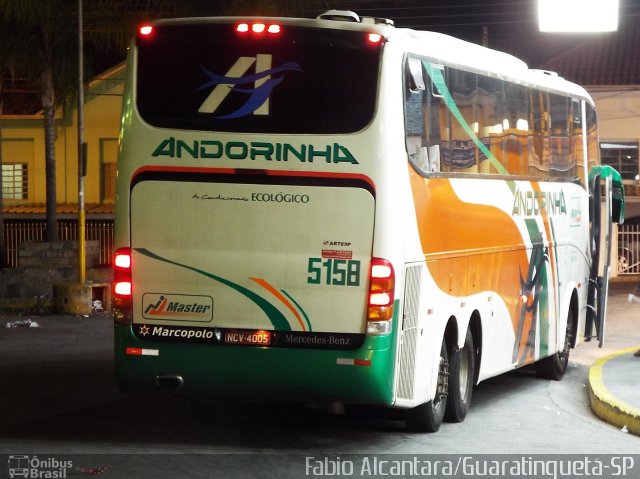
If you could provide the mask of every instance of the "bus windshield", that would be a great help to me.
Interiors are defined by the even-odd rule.
[[[166,128],[226,132],[335,134],[358,132],[368,125],[374,115],[382,44],[371,42],[365,32],[310,28],[288,25],[278,26],[260,33],[252,32],[253,24],[247,24],[238,31],[238,24],[155,25],[152,33],[137,38],[138,55],[136,104],[143,119],[151,125]]]

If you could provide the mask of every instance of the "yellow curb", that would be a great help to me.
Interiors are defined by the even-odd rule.
[[[640,410],[615,397],[604,385],[602,371],[605,364],[610,360],[622,355],[632,353],[640,348],[640,347],[635,347],[616,352],[597,361],[592,365],[589,371],[589,388],[590,406],[592,410],[598,417],[611,424],[622,428],[626,426],[629,432],[640,436]],[[640,358],[638,366],[640,369]]]

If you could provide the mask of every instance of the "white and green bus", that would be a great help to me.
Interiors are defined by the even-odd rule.
[[[378,405],[403,409],[409,429],[435,432],[443,420],[462,422],[469,408],[474,385],[483,380],[534,362],[542,377],[562,378],[571,346],[604,330],[611,216],[620,217],[623,203],[619,177],[599,166],[594,105],[586,91],[554,74],[532,70],[514,57],[439,34],[395,28],[389,20],[360,17],[352,12],[330,11],[316,19],[268,18],[199,18],[156,21],[140,29],[129,50],[117,181],[115,278],[114,283],[116,369],[120,388],[130,393],[166,389],[194,398],[229,397]]]

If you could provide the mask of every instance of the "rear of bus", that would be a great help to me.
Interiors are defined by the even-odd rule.
[[[115,341],[117,378],[122,391],[141,392],[166,388],[191,396],[225,396],[258,399],[320,400],[388,405],[392,403],[396,321],[394,267],[374,240],[377,231],[390,225],[381,220],[381,187],[375,178],[392,175],[381,162],[380,132],[384,126],[376,114],[386,27],[313,20],[219,18],[156,22],[141,30],[130,49],[117,184],[115,282]]]

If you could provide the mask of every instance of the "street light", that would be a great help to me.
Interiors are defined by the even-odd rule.
[[[538,0],[539,30],[543,32],[564,32],[568,33],[591,32],[604,32],[617,31],[618,25],[619,0]]]

